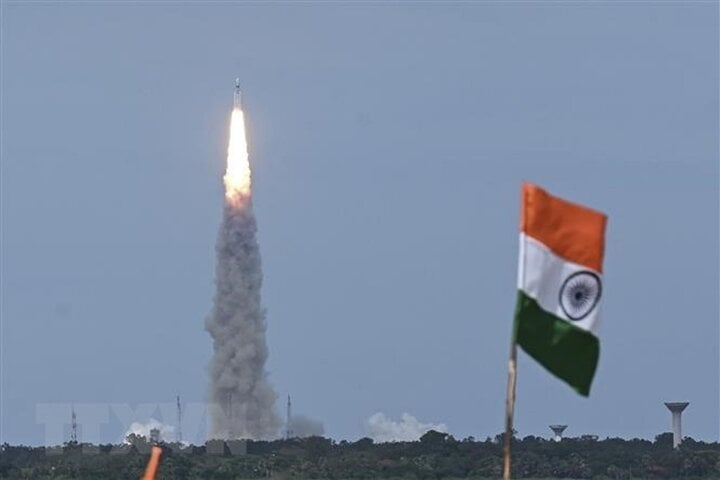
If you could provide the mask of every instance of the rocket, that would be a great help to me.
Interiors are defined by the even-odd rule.
[[[234,96],[234,108],[241,109],[242,109],[242,104],[240,86],[240,79],[236,77]]]

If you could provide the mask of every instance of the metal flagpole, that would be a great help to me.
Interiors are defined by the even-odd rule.
[[[508,377],[506,403],[505,428],[503,455],[503,480],[511,480],[511,441],[513,434],[513,420],[515,400],[517,371],[517,346],[514,334],[513,336],[510,348],[508,366]]]

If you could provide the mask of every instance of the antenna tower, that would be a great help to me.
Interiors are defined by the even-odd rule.
[[[70,439],[71,443],[77,443],[77,419],[76,414],[74,408],[74,404],[71,408],[71,428]]]
[[[182,443],[182,409],[179,395],[176,396],[177,416],[177,432],[176,439],[178,443]]]
[[[292,426],[292,408],[290,395],[288,395],[287,403],[286,424],[286,439],[290,439],[293,435]]]
[[[228,433],[228,439],[235,439],[234,416],[232,395],[231,391],[228,395],[228,410],[227,414],[229,426]]]

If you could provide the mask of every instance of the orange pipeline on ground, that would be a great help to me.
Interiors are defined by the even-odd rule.
[[[162,453],[162,449],[157,446],[153,446],[151,452],[150,458],[148,463],[142,480],[155,480],[155,476],[159,466],[160,458]]]

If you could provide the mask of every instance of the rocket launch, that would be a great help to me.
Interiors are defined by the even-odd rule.
[[[242,109],[241,100],[240,79],[236,78],[234,97],[233,108],[236,109]]]
[[[237,78],[231,119],[226,172],[223,178],[225,192],[223,216],[216,244],[217,255],[214,304],[205,326],[213,341],[214,354],[210,366],[210,386],[209,390],[211,423],[208,438],[221,439],[268,439],[277,436],[281,421],[274,409],[276,394],[268,381],[265,366],[268,356],[265,314],[261,301],[261,290],[263,277],[259,247],[256,235],[257,227],[252,205],[251,174],[239,82]]]

